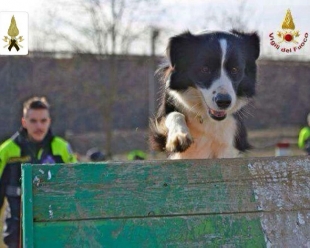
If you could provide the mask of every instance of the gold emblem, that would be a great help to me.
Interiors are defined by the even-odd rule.
[[[18,51],[20,50],[20,46],[22,48],[24,47],[20,44],[23,40],[23,36],[18,36],[19,34],[19,30],[17,27],[16,21],[14,15],[13,15],[11,19],[11,21],[7,34],[9,35],[4,37],[3,41],[7,43],[9,43],[4,46],[4,48],[8,47],[8,49],[10,52],[13,47]]]
[[[282,24],[282,31],[278,31],[277,34],[280,39],[281,39],[279,43],[285,42],[289,43],[290,42],[294,42],[292,43],[298,44],[298,43],[295,39],[295,38],[300,36],[299,31],[297,31],[295,30],[295,26],[292,15],[290,9],[288,9],[285,16],[284,20]]]
[[[308,34],[307,32],[300,35],[299,31],[295,29],[295,25],[290,9],[288,9],[282,24],[282,29],[281,31],[277,31],[276,36],[273,32],[269,34],[270,41],[270,45],[274,47],[276,49],[284,53],[294,53],[300,51],[306,44],[308,40]],[[297,40],[298,37],[298,42]]]

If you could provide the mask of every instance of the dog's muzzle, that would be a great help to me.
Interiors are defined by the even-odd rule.
[[[214,101],[220,110],[220,111],[209,108],[209,114],[212,119],[219,121],[223,120],[226,118],[227,114],[225,110],[231,105],[232,99],[230,95],[228,94],[217,94],[215,98],[214,97]]]

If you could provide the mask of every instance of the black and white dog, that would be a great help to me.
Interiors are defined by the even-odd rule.
[[[205,32],[196,35],[186,32],[171,38],[167,48],[167,54],[170,64],[161,68],[160,70],[164,84],[161,104],[151,125],[151,143],[154,149],[165,151],[169,154],[171,159],[214,158],[227,158],[236,157],[240,153],[250,148],[247,138],[247,133],[240,114],[242,108],[246,106],[255,93],[256,77],[256,61],[259,56],[259,36],[255,33],[242,33],[234,30],[230,32]]]

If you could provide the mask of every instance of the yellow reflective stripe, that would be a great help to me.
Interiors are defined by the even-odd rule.
[[[38,152],[37,159],[40,160],[42,156],[43,152],[43,149],[41,148]]]
[[[0,179],[6,165],[11,158],[16,158],[21,156],[21,150],[19,146],[11,139],[7,139],[0,147]]]
[[[22,157],[10,157],[7,162],[8,163],[15,163],[19,162],[20,163],[28,162],[32,159],[31,158],[30,156],[24,156]]]
[[[309,138],[310,138],[310,129],[309,127],[305,127],[300,131],[299,135],[298,144],[299,148],[302,148],[303,149],[305,145],[305,141]]]
[[[64,163],[76,163],[77,161],[76,155],[73,153],[68,142],[63,139],[59,137],[54,137],[54,138],[51,145],[53,155],[56,155],[61,156],[62,159]]]

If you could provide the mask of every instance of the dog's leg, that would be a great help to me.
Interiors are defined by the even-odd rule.
[[[193,140],[186,124],[185,117],[184,115],[178,112],[172,112],[166,117],[165,124],[168,130],[168,134],[166,146],[166,150],[169,152],[182,152],[184,151],[192,144]]]

